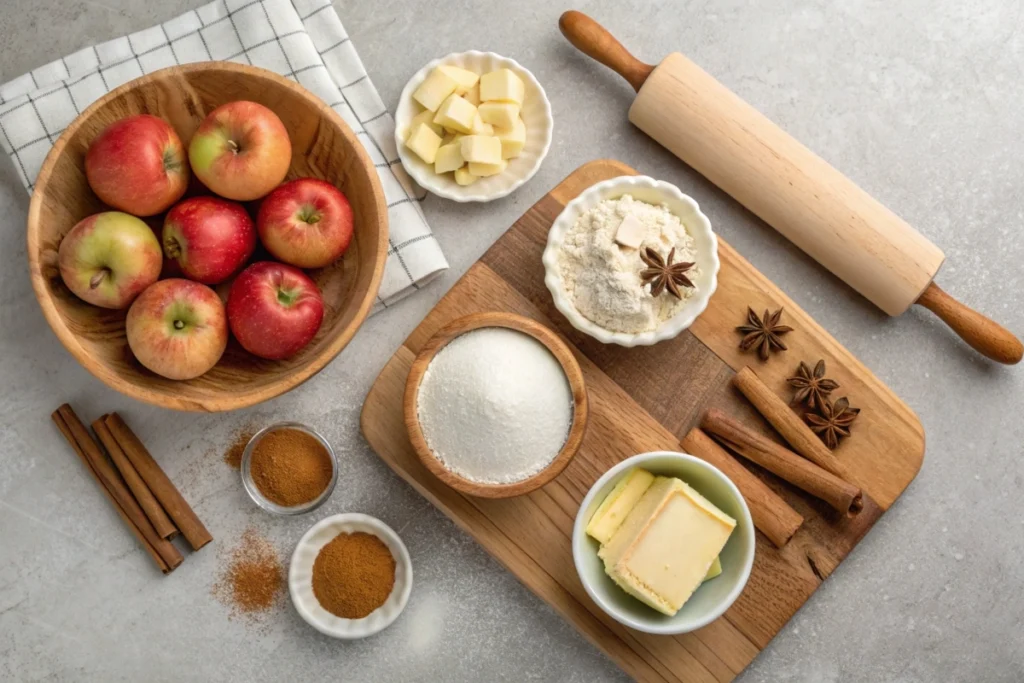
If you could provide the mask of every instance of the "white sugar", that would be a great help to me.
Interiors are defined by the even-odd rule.
[[[494,327],[470,331],[450,342],[434,357],[423,376],[418,395],[418,416],[428,446],[446,468],[463,477],[481,483],[504,484],[523,480],[541,471],[555,458],[566,440],[573,418],[572,392],[561,365],[545,346],[528,335],[510,329]]]

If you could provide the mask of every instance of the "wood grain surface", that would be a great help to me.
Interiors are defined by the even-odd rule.
[[[113,388],[138,400],[179,410],[222,411],[253,405],[288,391],[318,372],[344,348],[371,309],[379,286],[388,250],[387,206],[375,167],[353,132],[329,106],[297,84],[264,69],[226,62],[206,62],[164,69],[122,85],[87,108],[60,136],[40,170],[29,208],[27,234],[30,278],[46,319],[63,344],[86,369]],[[267,106],[281,118],[292,141],[292,159],[287,179],[314,177],[326,180],[343,190],[351,203],[355,219],[353,242],[342,259],[326,268],[308,272],[323,293],[325,311],[322,326],[310,344],[292,358],[270,362],[248,354],[232,339],[218,365],[199,379],[172,381],[153,374],[138,363],[128,348],[124,326],[126,311],[99,309],[76,298],[62,282],[57,265],[57,251],[61,240],[81,218],[109,209],[90,190],[84,172],[84,157],[91,142],[110,122],[143,112],[165,118],[175,129],[186,147],[205,114],[219,105],[236,100],[251,100]],[[195,178],[186,196],[206,192]],[[156,229],[162,224],[163,215],[145,220]]]
[[[566,203],[596,181],[636,172],[618,162],[603,160],[582,166],[530,209],[448,293],[403,344],[382,371],[365,402],[361,420],[363,433],[382,459],[638,681],[730,681],[749,664],[838,565],[914,478],[923,460],[924,436],[916,416],[854,357],[721,239],[719,286],[707,309],[688,332],[655,346],[631,348],[603,345],[574,330],[556,310],[544,285],[541,255],[550,225]],[[781,396],[790,396],[784,380],[802,360],[812,363],[825,358],[831,376],[842,385],[833,395],[849,394],[862,411],[852,435],[834,453],[865,493],[864,510],[854,518],[846,516],[754,465],[743,465],[805,520],[781,549],[759,532],[754,567],[744,592],[723,617],[696,632],[678,636],[657,636],[629,630],[603,613],[585,594],[571,557],[571,531],[581,500],[603,472],[627,456],[655,450],[676,450],[707,408],[720,408],[772,439],[781,440],[731,385],[731,377],[747,363],[756,365],[760,377]],[[529,495],[500,500],[464,497],[430,474],[417,457],[405,431],[402,402],[406,379],[415,355],[438,329],[459,316],[482,311],[507,311],[530,317],[560,333],[570,344],[586,380],[590,405],[589,427],[578,454],[559,477]],[[745,319],[747,304],[757,309],[785,307],[784,321],[797,329],[785,338],[790,350],[764,363],[738,350],[735,327]]]

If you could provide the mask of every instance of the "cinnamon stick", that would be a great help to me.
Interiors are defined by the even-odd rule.
[[[711,409],[705,415],[700,427],[714,435],[733,451],[770,471],[795,486],[827,503],[837,510],[850,516],[858,514],[863,507],[863,497],[860,489],[812,463],[781,445],[752,430],[718,409]]]
[[[795,412],[748,367],[744,367],[733,377],[733,383],[794,450],[819,467],[848,482],[854,481],[850,475],[833,454]]]
[[[169,540],[175,537],[178,533],[177,529],[168,517],[146,484],[139,475],[104,422],[105,415],[92,422],[92,429],[105,449],[130,490],[150,521],[158,535],[162,538]]]
[[[50,416],[93,476],[127,525],[154,559],[162,572],[166,574],[180,565],[183,559],[179,551],[169,542],[159,537],[147,518],[110,463],[106,458],[100,446],[92,437],[69,405],[64,403]]]
[[[681,443],[685,451],[707,462],[722,471],[739,489],[748,505],[755,525],[774,544],[780,548],[785,546],[803,523],[803,517],[790,506],[760,479],[724,450],[704,432],[698,428],[694,428],[682,439]]]
[[[194,550],[198,550],[213,540],[211,535],[182,496],[145,447],[119,415],[115,412],[107,416],[104,421],[124,453],[169,516]]]

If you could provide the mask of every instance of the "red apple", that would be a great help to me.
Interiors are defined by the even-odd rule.
[[[128,312],[126,320],[126,331],[129,347],[141,364],[158,375],[175,380],[191,379],[202,375],[214,366],[221,357],[227,345],[228,331],[224,305],[214,291],[205,285],[188,280],[176,278],[160,281],[146,289],[134,302]]]
[[[237,276],[229,292],[227,307],[228,320],[233,334],[246,351],[263,358],[277,360],[292,356],[308,344],[319,329],[324,313],[322,297],[315,283],[301,271],[291,266],[268,261],[254,263]]]
[[[257,226],[261,240],[271,254],[283,262],[303,268],[317,268],[329,265],[343,255],[351,242],[353,231],[353,212],[345,195],[329,182],[313,178],[301,178],[281,185],[262,201],[257,217]]]
[[[189,169],[181,141],[173,128],[164,120],[154,116],[142,114],[122,119],[113,123],[101,132],[88,149],[85,160],[85,170],[89,185],[101,200],[112,207],[140,216],[150,216],[164,211],[182,196],[188,185]]]
[[[291,161],[291,143],[283,123],[271,110],[257,103],[246,101],[236,101],[221,106],[212,111],[199,126],[189,145],[189,158],[194,173],[213,192],[224,197],[240,201],[254,200],[266,195],[284,179]]]
[[[162,241],[164,253],[168,260],[176,262],[185,277],[206,284],[217,284],[227,279],[251,257],[256,245],[256,230],[246,210],[240,204],[213,197],[204,196],[188,199],[174,206],[166,216],[162,231]]]
[[[122,212],[111,211],[92,215],[77,223],[59,244],[58,263],[62,280],[74,294],[88,303],[105,308],[118,309],[125,308],[144,290],[159,279],[162,263],[162,257],[157,239],[152,230],[140,219]]]

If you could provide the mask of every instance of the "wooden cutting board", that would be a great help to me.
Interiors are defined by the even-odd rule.
[[[854,357],[755,268],[719,238],[720,271],[718,288],[706,310],[685,334],[652,347],[625,348],[604,345],[574,330],[556,310],[544,285],[541,258],[550,225],[566,204],[591,184],[636,171],[616,161],[598,160],[580,167],[521,217],[443,298],[388,362],[368,394],[361,417],[362,431],[375,451],[391,468],[477,540],[528,587],[559,612],[633,677],[641,681],[729,682],[751,662],[901,494],[919,470],[924,454],[924,432],[915,414]],[[812,364],[824,358],[830,376],[842,385],[834,396],[846,395],[862,411],[850,437],[835,452],[867,495],[865,511],[849,520],[756,466],[750,468],[806,519],[802,527],[782,550],[758,532],[755,564],[744,592],[722,618],[694,633],[677,636],[654,636],[627,629],[604,614],[587,596],[575,572],[570,543],[574,518],[583,497],[599,476],[618,461],[635,454],[655,450],[682,450],[679,442],[709,407],[721,407],[772,438],[779,437],[728,383],[737,370],[749,363],[766,383],[788,400],[791,394],[784,381],[802,360]],[[434,478],[416,458],[403,427],[402,397],[411,362],[425,341],[446,322],[469,313],[494,310],[515,312],[537,320],[558,332],[572,345],[583,370],[590,398],[589,429],[577,457],[557,479],[531,495],[494,501],[463,497]],[[744,322],[748,304],[758,311],[785,306],[784,321],[796,329],[785,338],[790,349],[765,363],[752,354],[739,352],[736,326]]]

